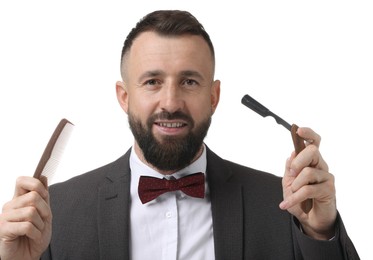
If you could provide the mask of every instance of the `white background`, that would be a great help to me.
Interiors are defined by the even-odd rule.
[[[373,42],[373,6],[371,1],[231,1],[204,3],[200,0],[178,1],[22,1],[1,1],[0,6],[0,153],[0,205],[11,199],[16,176],[32,174],[53,130],[61,118],[65,117],[76,125],[71,139],[53,182],[59,182],[112,161],[124,153],[133,143],[126,116],[117,103],[115,95],[115,82],[120,79],[119,66],[121,47],[127,33],[144,14],[157,9],[185,9],[191,11],[204,25],[215,45],[217,60],[216,78],[222,81],[221,100],[206,141],[207,145],[221,156],[245,165],[282,175],[285,161],[292,151],[290,133],[271,118],[264,119],[241,104],[242,95],[248,93],[289,122],[311,127],[323,137],[321,149],[336,179],[338,206],[349,233],[362,259],[372,259],[370,236],[373,232],[371,220],[372,193],[372,130]]]

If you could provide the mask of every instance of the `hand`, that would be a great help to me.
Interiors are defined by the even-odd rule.
[[[19,177],[17,180],[14,196],[12,200],[3,206],[3,210],[0,216],[0,256],[1,260],[11,259],[14,260],[20,259],[25,260],[40,259],[41,254],[45,251],[49,244],[51,237],[51,231],[52,215],[49,203],[49,194],[47,188],[47,180],[43,175],[40,180],[30,177]]]
[[[284,201],[280,205],[280,209],[287,210],[299,220],[305,233],[310,236],[316,239],[322,239],[326,240],[332,238],[335,234],[334,226],[337,214],[335,189],[334,180],[334,176],[328,172],[328,166],[320,154],[319,149],[321,138],[319,135],[309,128],[299,128],[297,133],[301,137],[306,140],[306,148],[296,156],[294,151],[287,161],[285,173],[282,181]],[[306,213],[301,209],[301,203],[309,198],[313,199],[313,207],[310,212]]]

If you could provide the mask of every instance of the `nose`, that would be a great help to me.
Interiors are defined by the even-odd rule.
[[[171,113],[183,110],[185,104],[182,91],[178,85],[176,84],[171,84],[163,87],[163,91],[161,91],[161,98],[160,105],[161,109],[167,111]]]

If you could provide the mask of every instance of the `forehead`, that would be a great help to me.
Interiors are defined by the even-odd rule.
[[[205,70],[207,69],[206,73],[213,73],[214,62],[213,61],[213,57],[210,49],[203,37],[196,35],[165,36],[152,32],[143,32],[135,39],[131,47],[124,57],[122,67],[122,74],[126,70],[132,70],[133,67],[139,67],[151,69],[160,69],[153,66],[167,66],[175,68],[179,66],[189,67],[196,67]]]

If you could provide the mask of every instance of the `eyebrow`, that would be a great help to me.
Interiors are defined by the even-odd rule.
[[[157,77],[158,76],[162,76],[166,74],[164,71],[160,70],[151,70],[143,73],[139,78],[140,81],[142,81],[147,78]],[[184,77],[193,77],[198,78],[201,80],[205,79],[204,78],[198,71],[190,70],[184,70],[179,73],[179,76]]]
[[[203,80],[204,78],[198,71],[188,70],[184,71],[183,70],[180,74],[181,76],[186,77],[195,77],[200,79]]]

